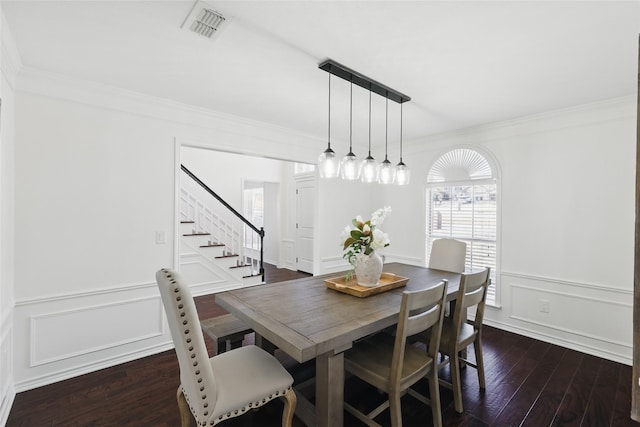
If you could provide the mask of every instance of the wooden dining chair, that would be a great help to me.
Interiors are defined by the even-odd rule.
[[[455,239],[447,238],[433,240],[430,253],[428,268],[458,273],[462,273],[465,269],[465,262],[467,245],[466,243]]]
[[[395,337],[384,333],[375,335],[365,340],[355,343],[344,355],[345,370],[388,394],[388,400],[369,413],[364,414],[346,402],[345,409],[369,426],[380,426],[373,420],[386,409],[390,408],[392,427],[402,427],[401,398],[406,392],[431,406],[434,426],[442,426],[436,357],[438,349],[447,292],[447,281],[443,281],[434,287],[428,289],[410,292],[403,292],[399,317]],[[426,330],[431,330],[431,338],[426,351],[411,345],[406,338]],[[429,385],[430,399],[409,388],[425,376]]]
[[[182,280],[177,272],[167,269],[162,269],[155,274],[165,310],[180,369],[180,385],[177,391],[177,397],[182,427],[190,427],[192,415],[198,426],[213,426],[227,419],[235,417],[257,408],[278,397],[282,397],[285,403],[282,422],[282,426],[291,426],[296,403],[296,396],[292,388],[293,378],[273,356],[254,345],[240,347],[209,358],[194,301],[189,288]]]
[[[455,410],[460,414],[463,410],[460,371],[461,364],[469,365],[477,369],[480,388],[485,389],[485,377],[483,361],[481,335],[487,290],[490,283],[490,268],[486,268],[480,271],[471,273],[462,273],[459,289],[457,294],[453,316],[444,318],[440,343],[440,353],[446,357],[443,362],[439,364],[438,368],[450,364],[451,383],[440,380],[441,384],[453,389]],[[475,362],[470,361],[466,357],[462,357],[461,352],[473,343],[475,354]],[[472,324],[467,323],[467,309],[476,306],[475,318]]]

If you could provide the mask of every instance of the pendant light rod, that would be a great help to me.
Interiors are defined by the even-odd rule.
[[[400,155],[399,160],[400,158],[400,163],[403,163],[402,158],[402,153],[403,131],[403,111],[402,104],[400,104]]]
[[[370,159],[371,155],[371,101],[372,93],[370,89],[369,94],[369,111],[368,130],[368,156]]]
[[[385,161],[387,160],[388,142],[388,99],[386,100],[385,109]]]
[[[350,125],[349,140],[349,154],[353,155],[352,150],[352,123],[353,119],[352,114],[352,103],[353,85],[353,81],[350,86],[350,112],[349,121]]]
[[[373,92],[386,98],[401,104],[411,100],[410,97],[357,72],[330,59],[327,59],[319,64],[319,68],[327,72]]]
[[[331,76],[329,73],[328,92],[328,143],[328,149],[330,149],[331,137]]]

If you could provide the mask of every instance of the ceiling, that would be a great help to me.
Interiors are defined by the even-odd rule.
[[[287,128],[325,140],[327,136],[328,74],[317,67],[328,57],[413,98],[403,105],[403,137],[408,144],[425,136],[636,93],[640,20],[640,1],[235,1],[208,1],[206,5],[225,15],[226,21],[212,40],[180,27],[194,5],[194,1],[2,1],[2,8],[15,40],[24,66],[139,92]],[[349,140],[349,82],[333,77],[332,82],[332,141]],[[368,92],[356,86],[353,91],[353,145],[368,143]],[[385,147],[385,98],[372,96],[372,145]],[[398,140],[399,104],[389,102],[389,142]]]

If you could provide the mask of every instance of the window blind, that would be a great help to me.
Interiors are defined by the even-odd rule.
[[[496,300],[496,259],[497,247],[496,243],[497,217],[496,183],[487,184],[449,185],[444,184],[428,188],[427,193],[428,207],[426,250],[428,262],[433,240],[441,238],[453,238],[467,243],[466,269],[490,267],[491,284],[488,290],[487,303],[495,306]]]

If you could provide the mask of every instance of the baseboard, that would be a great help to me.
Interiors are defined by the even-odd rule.
[[[5,426],[8,420],[13,403],[15,399],[16,393],[14,387],[10,384],[5,395],[2,396],[0,407],[0,426]]]
[[[56,372],[51,372],[46,375],[31,378],[27,381],[15,383],[15,392],[18,393],[62,381],[82,375],[91,373],[103,369],[112,367],[117,365],[157,354],[174,348],[173,341],[167,342],[137,351],[118,355],[119,356],[106,358],[82,365],[74,366],[73,368],[61,370]]]
[[[536,331],[526,328],[519,327],[515,325],[493,320],[490,320],[485,317],[484,324],[506,331],[538,340],[580,352],[627,365],[632,367],[632,358],[622,354],[583,344],[573,340],[565,339]]]

